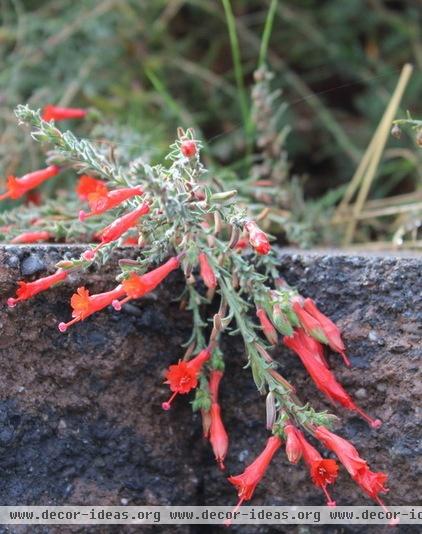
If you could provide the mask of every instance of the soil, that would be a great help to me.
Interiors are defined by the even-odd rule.
[[[56,324],[70,319],[69,298],[76,287],[85,284],[93,293],[113,287],[117,260],[133,252],[119,251],[107,266],[74,276],[59,286],[9,310],[5,298],[14,294],[17,279],[30,280],[54,272],[54,264],[60,259],[78,255],[82,249],[76,246],[1,246],[0,251],[1,330],[0,345],[0,504],[166,505],[225,505],[237,502],[235,491],[215,465],[209,445],[202,438],[200,416],[192,413],[188,397],[178,399],[170,412],[162,412],[161,403],[170,394],[163,382],[163,370],[182,355],[180,345],[190,336],[190,312],[180,310],[176,300],[182,288],[182,279],[174,272],[156,294],[118,312],[108,308],[61,334]],[[348,391],[366,411],[384,422],[379,430],[372,429],[352,413],[330,406],[312,384],[296,356],[281,347],[275,354],[283,374],[294,383],[301,398],[312,401],[314,408],[327,409],[341,416],[337,431],[354,443],[373,470],[388,472],[390,492],[385,499],[390,505],[421,505],[421,416],[422,300],[421,257],[351,256],[332,253],[309,254],[280,251],[279,274],[310,298],[341,327],[353,368],[347,369],[336,354],[329,355],[330,366]],[[257,392],[248,370],[244,370],[245,359],[240,340],[228,336],[223,345],[228,369],[220,387],[224,418],[231,441],[226,473],[237,474],[260,452],[265,441],[265,401]],[[323,505],[323,495],[310,481],[306,468],[289,464],[283,454],[278,454],[254,497],[252,505]],[[343,470],[332,492],[337,502],[346,505],[371,504]],[[123,527],[2,527],[0,532],[84,532],[118,533]],[[226,532],[222,527],[185,526],[139,527],[142,531],[196,533]],[[242,527],[232,529],[243,533],[292,532],[307,533],[311,527]],[[320,532],[335,533],[360,531],[345,526],[315,527]],[[410,533],[409,526],[397,529]],[[124,532],[138,531],[130,526]]]

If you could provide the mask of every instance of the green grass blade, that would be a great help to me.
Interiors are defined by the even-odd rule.
[[[261,67],[266,61],[269,43],[272,32],[273,25],[278,4],[278,0],[271,0],[271,2],[267,15],[265,22],[264,29],[261,41],[259,56],[258,67]]]
[[[173,113],[177,118],[183,117],[183,111],[181,107],[177,102],[171,95],[167,90],[165,86],[158,76],[149,68],[145,66],[144,72],[153,87],[161,97],[168,107]]]
[[[222,0],[228,29],[236,82],[239,102],[241,112],[246,135],[249,137],[252,131],[252,124],[250,120],[250,115],[249,111],[248,98],[245,88],[243,70],[241,60],[239,43],[237,35],[235,18],[233,12],[230,0]]]

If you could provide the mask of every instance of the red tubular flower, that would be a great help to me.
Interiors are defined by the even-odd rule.
[[[266,313],[262,308],[258,308],[256,312],[257,317],[258,317],[264,334],[267,339],[272,345],[276,345],[278,341],[278,338],[276,330],[272,323],[270,321]]]
[[[313,337],[324,344],[328,344],[328,341],[326,337],[323,329],[318,320],[317,320],[304,309],[302,303],[302,299],[299,297],[294,297],[292,300],[292,308],[299,320],[301,325],[308,335]]]
[[[265,255],[268,254],[271,248],[268,238],[265,232],[262,231],[256,223],[255,221],[251,221],[245,224],[245,229],[249,234],[249,243],[255,250],[259,254]]]
[[[329,345],[332,350],[338,353],[342,356],[344,361],[347,366],[350,366],[350,362],[345,353],[345,347],[341,337],[340,329],[327,317],[318,309],[314,301],[308,297],[304,301],[303,306],[304,310],[316,319],[321,326],[327,339]]]
[[[227,454],[229,439],[222,420],[220,406],[218,402],[218,396],[219,386],[224,373],[220,370],[215,369],[210,372],[209,389],[212,403],[209,413],[210,418],[209,437],[216,459],[219,465],[220,469],[224,470],[224,460]]]
[[[83,258],[89,261],[93,260],[97,251],[104,245],[120,238],[124,233],[137,224],[139,218],[149,212],[149,204],[144,203],[134,210],[120,217],[101,231],[100,234],[101,243],[93,249],[88,250],[83,253]]]
[[[21,197],[29,191],[37,187],[50,178],[55,176],[60,172],[60,168],[56,165],[51,165],[49,167],[26,174],[20,178],[16,178],[15,176],[8,176],[7,181],[7,192],[0,195],[0,201],[6,198],[17,199]]]
[[[388,476],[382,472],[371,472],[366,461],[360,457],[358,452],[352,444],[343,438],[331,432],[323,426],[318,426],[315,431],[315,437],[325,446],[334,452],[356,483],[374,500],[384,508],[386,507],[379,496],[379,493],[385,493],[389,490],[385,486]]]
[[[332,499],[327,489],[327,485],[334,483],[338,475],[338,466],[335,460],[329,459],[324,459],[320,454],[305,438],[302,432],[297,429],[294,429],[296,436],[300,443],[304,460],[308,465],[313,483],[318,487],[322,488],[327,498],[327,506],[335,506],[336,503]]]
[[[130,300],[140,298],[146,294],[154,290],[171,272],[179,267],[180,261],[178,257],[173,257],[159,267],[141,276],[135,273],[131,273],[129,277],[122,282],[122,286],[127,297],[120,301],[116,299],[112,304],[114,308],[118,311],[121,309],[122,305]]]
[[[229,439],[222,420],[221,413],[221,409],[219,404],[215,402],[212,402],[210,413],[211,417],[211,421],[209,437],[212,448],[215,455],[215,458],[221,470],[225,470],[224,462],[228,449]]]
[[[301,329],[297,329],[292,336],[283,338],[283,343],[297,354],[313,380],[317,388],[333,401],[337,402],[346,408],[359,414],[374,428],[378,428],[383,423],[378,419],[374,420],[355,404],[347,393],[339,383],[331,372],[309,348],[307,340],[306,333]]]
[[[357,475],[354,479],[357,484],[374,500],[379,504],[385,508],[384,504],[380,498],[378,493],[386,493],[389,491],[385,486],[387,482],[388,478],[388,474],[381,472],[372,472],[369,468],[360,470]]]
[[[19,286],[16,293],[17,298],[10,297],[7,301],[7,305],[10,307],[14,307],[19,301],[26,300],[34,296],[39,293],[44,291],[48,289],[59,282],[64,280],[69,273],[60,269],[53,274],[49,276],[41,278],[33,282],[29,282],[19,281],[18,284]]]
[[[162,403],[162,408],[167,411],[171,408],[171,404],[177,394],[186,394],[196,387],[198,383],[198,377],[204,364],[208,361],[211,355],[209,348],[206,348],[199,353],[196,357],[186,362],[181,360],[176,364],[169,367],[165,375],[166,379],[166,384],[169,384],[170,389],[173,393],[169,400]]]
[[[297,330],[300,331],[303,343],[306,344],[308,349],[314,356],[317,359],[328,369],[329,367],[325,357],[323,345],[318,341],[314,338],[310,336],[302,329]]]
[[[88,200],[93,199],[104,196],[108,193],[108,187],[103,181],[88,175],[82,175],[79,179],[76,189],[76,193],[81,200]]]
[[[39,242],[48,240],[53,236],[49,232],[45,231],[38,231],[34,232],[25,232],[17,236],[10,241],[10,243],[15,244],[26,244]]]
[[[87,114],[87,110],[80,108],[59,107],[49,104],[44,107],[41,115],[43,120],[48,121],[54,120],[55,121],[60,121],[70,119],[77,119],[84,118]]]
[[[288,424],[284,427],[284,431],[286,435],[286,443],[285,448],[287,457],[290,463],[297,464],[302,456],[302,447],[298,437],[294,425]]]
[[[239,500],[234,510],[237,511],[243,502],[251,499],[258,484],[263,477],[273,457],[281,445],[282,442],[279,436],[271,436],[268,440],[265,448],[259,456],[255,459],[253,463],[248,466],[242,474],[229,477],[228,481],[237,488]]]
[[[87,318],[87,317],[111,304],[113,300],[123,295],[124,291],[122,285],[118,285],[115,289],[107,292],[91,295],[85,287],[80,287],[77,289],[77,293],[74,293],[71,298],[71,306],[73,310],[72,315],[73,319],[67,323],[61,322],[58,327],[61,332],[64,332],[72,325]]]
[[[91,210],[91,213],[85,213],[82,209],[79,213],[79,219],[82,223],[86,218],[101,214],[118,206],[125,201],[136,196],[144,194],[140,186],[132,188],[123,188],[107,192],[102,195],[90,196],[88,199]]]
[[[201,252],[199,255],[200,274],[203,281],[207,288],[212,289],[216,287],[217,283],[216,276],[210,264],[207,256],[205,253]]]
[[[197,147],[196,143],[192,140],[183,140],[180,146],[180,149],[184,157],[191,158],[197,153]]]

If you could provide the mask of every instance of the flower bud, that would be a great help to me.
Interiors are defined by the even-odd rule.
[[[286,436],[286,454],[289,461],[294,464],[298,463],[302,455],[302,449],[301,444],[297,436],[296,431],[293,425],[287,424],[284,429]]]
[[[215,314],[213,317],[213,323],[214,329],[218,332],[220,332],[224,330],[224,325],[223,327],[222,319],[220,314]]]
[[[229,438],[222,419],[220,405],[217,403],[212,403],[210,412],[211,416],[211,421],[209,433],[209,438],[217,462],[221,470],[225,470],[224,461],[228,450],[229,442]]]
[[[222,219],[220,214],[217,210],[214,214],[214,234],[218,235],[217,234],[222,230]]]
[[[198,259],[199,259],[200,273],[202,279],[207,288],[211,289],[217,287],[217,281],[216,276],[207,256],[205,253],[201,252]]]
[[[258,226],[255,221],[250,221],[245,224],[245,229],[249,235],[249,241],[251,245],[255,250],[259,254],[265,255],[270,252],[271,248],[267,235]]]
[[[281,309],[280,305],[275,304],[273,308],[273,312],[272,319],[275,326],[280,333],[284,335],[291,336],[293,333],[293,328],[290,323],[287,317]]]
[[[57,269],[69,270],[80,266],[82,262],[79,260],[74,259],[76,260],[64,260],[60,261],[55,265]]]
[[[272,429],[276,419],[276,413],[277,415],[274,392],[270,391],[267,396],[266,399],[266,426],[267,430],[271,430]]]
[[[391,135],[394,137],[398,139],[402,138],[401,137],[402,132],[400,126],[399,128],[398,124],[394,124],[391,130]]]
[[[270,355],[260,343],[255,343],[254,345],[257,350],[264,359],[266,362],[271,364],[274,360],[273,359]]]
[[[232,249],[235,248],[239,240],[240,234],[240,232],[238,228],[234,226],[232,226],[232,230],[230,240],[228,244],[228,248]]]
[[[276,345],[278,341],[278,337],[275,329],[265,312],[262,308],[256,310],[256,314],[260,321],[263,332],[268,341],[273,345]]]
[[[197,147],[196,143],[192,140],[185,140],[181,142],[180,148],[181,152],[185,157],[190,158],[194,157],[197,152]]]
[[[295,392],[295,388],[279,373],[274,369],[270,368],[268,371],[271,376],[288,391]]]
[[[223,203],[228,200],[236,196],[237,194],[237,190],[229,190],[231,191],[226,191],[213,194],[210,198],[211,203]]]

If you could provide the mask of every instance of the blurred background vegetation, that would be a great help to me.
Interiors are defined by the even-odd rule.
[[[398,139],[389,136],[383,154],[372,175],[364,202],[355,218],[352,235],[344,239],[353,209],[353,199],[334,225],[332,217],[388,105],[404,64],[412,62],[414,69],[395,117],[404,117],[407,109],[415,117],[422,117],[422,10],[420,0],[350,0],[343,2],[316,0],[253,1],[221,0],[87,0],[80,2],[68,0],[1,0],[0,54],[2,63],[0,89],[0,175],[21,174],[44,165],[44,154],[16,124],[13,108],[25,102],[38,109],[49,103],[98,109],[109,125],[75,125],[77,135],[113,139],[127,157],[141,156],[159,162],[175,136],[177,126],[192,127],[204,144],[204,161],[218,180],[233,183],[256,203],[257,210],[276,204],[267,226],[283,242],[303,245],[363,243],[367,246],[381,246],[393,238],[396,245],[418,247],[422,201],[422,155],[412,131]],[[65,176],[58,185],[68,185],[73,177]],[[253,75],[259,65],[266,63],[267,69]]]

